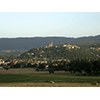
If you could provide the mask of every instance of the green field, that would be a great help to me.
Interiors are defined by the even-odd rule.
[[[55,71],[55,73],[50,75],[48,71],[34,71],[36,70],[32,68],[28,68],[20,69],[22,68],[18,68],[16,69],[11,69],[7,70],[3,69],[0,69],[0,87],[94,87],[94,85],[91,85],[91,82],[95,81],[99,83],[98,85],[95,85],[95,87],[100,87],[100,76],[78,76],[75,74],[70,74],[64,71]],[[53,84],[49,83],[50,81],[54,81],[55,83]]]
[[[39,74],[36,73],[34,74],[0,74],[0,83],[13,83],[18,82],[16,83],[31,82],[38,82],[45,83],[49,83],[49,81],[54,81],[56,83],[65,82],[69,82],[73,83],[77,82],[78,83],[92,83],[90,82],[95,81],[99,83],[100,83],[100,76],[78,76],[74,74],[70,74],[64,73],[63,74],[61,73],[57,74],[59,73],[54,74],[44,73],[37,73]]]

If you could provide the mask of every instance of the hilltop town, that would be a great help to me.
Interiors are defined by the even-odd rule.
[[[57,49],[58,47],[57,53],[59,49],[60,50],[62,48],[66,48],[66,50],[69,49],[79,49],[81,48],[75,45],[74,46],[69,44],[57,45],[55,45],[54,47],[53,42],[52,40],[50,44],[48,44],[48,46],[41,47],[39,48],[35,48],[36,51],[40,51],[38,52],[40,55],[39,54],[40,58],[35,57],[31,58],[25,57],[25,60],[24,57],[21,59],[17,59],[21,56],[17,56],[19,57],[15,59],[6,60],[6,62],[4,59],[0,59],[0,63],[1,67],[0,68],[2,68],[2,64],[4,66],[9,66],[10,67],[15,65],[18,64],[22,67],[23,67],[23,62],[24,64],[24,65],[28,65],[30,62],[30,65],[38,64],[37,65],[45,63],[45,64],[49,64],[47,63],[50,62],[50,59],[48,59],[45,57],[44,59],[43,54],[45,54],[45,49],[52,48],[53,47]],[[26,56],[34,56],[35,54],[35,52],[28,52],[24,53],[28,55]],[[71,61],[67,59],[68,60],[64,59],[52,59],[52,61],[63,61],[61,60],[67,61]],[[22,55],[24,55],[23,53]],[[43,59],[40,59],[41,58]]]
[[[6,67],[8,66],[10,68],[17,68],[32,67],[32,68],[40,65],[41,64],[45,64],[45,68],[46,67],[48,66],[50,62],[60,62],[65,61],[66,63],[72,61],[70,60],[78,59],[82,59],[80,58],[87,59],[99,59],[100,57],[100,52],[99,54],[100,48],[100,47],[96,45],[96,44],[91,47],[87,48],[89,49],[84,49],[76,45],[66,44],[68,43],[56,45],[53,44],[53,41],[51,41],[51,43],[46,46],[42,46],[44,47],[30,49],[30,50],[23,53],[22,54],[15,57],[12,56],[11,58],[3,57],[5,58],[0,59],[0,66],[1,64],[0,68]],[[55,63],[54,65],[58,66],[56,65],[59,65]],[[95,46],[97,47],[94,47]]]

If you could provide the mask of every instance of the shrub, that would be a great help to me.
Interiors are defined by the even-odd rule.
[[[52,73],[54,73],[54,71],[55,70],[51,69],[49,71],[50,75]]]
[[[9,70],[9,68],[7,67],[3,68],[6,70]]]
[[[36,70],[37,71],[39,71],[38,67]]]

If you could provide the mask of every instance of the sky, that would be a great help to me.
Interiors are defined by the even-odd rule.
[[[100,23],[100,17],[99,0],[94,0],[96,1],[90,0],[68,0],[70,1],[64,0],[49,0],[51,1],[43,0],[37,0],[33,2],[33,0],[2,0],[4,1],[0,1],[0,38],[7,38],[26,37],[45,37],[49,36],[69,37],[74,37],[74,38],[86,36],[93,36],[100,35],[100,27],[99,29]]]
[[[0,38],[9,37],[9,38],[22,37],[41,37],[52,36],[69,37],[73,37],[75,38],[85,36],[92,36],[99,35],[100,33],[100,12],[0,12]]]

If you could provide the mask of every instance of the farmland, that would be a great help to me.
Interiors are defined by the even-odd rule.
[[[78,76],[75,74],[70,74],[66,72],[59,72],[59,71],[57,72],[56,70],[55,74],[49,74],[49,72],[47,71],[35,71],[33,68],[33,71],[30,67],[30,69],[10,69],[8,70],[0,69],[0,87],[4,86],[4,87],[8,86],[7,87],[11,86],[9,87],[17,87],[15,86],[20,87],[49,87],[47,86],[52,87],[79,87],[77,86],[82,87],[92,87],[91,83],[92,81],[96,81],[96,82],[100,83],[100,76]],[[48,82],[53,81],[55,82],[55,84],[51,84]],[[99,86],[100,88],[100,85],[98,85]]]

